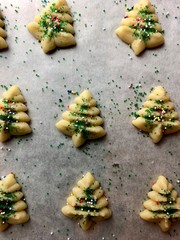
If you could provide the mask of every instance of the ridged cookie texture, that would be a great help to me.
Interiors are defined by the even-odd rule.
[[[104,129],[102,128],[103,120],[99,115],[100,113],[99,109],[96,106],[96,102],[91,94],[88,90],[84,90],[79,96],[75,98],[74,103],[69,105],[69,111],[63,112],[62,117],[63,119],[59,121],[56,125],[57,128],[66,135],[71,136],[74,144],[76,147],[80,147],[87,139],[95,139],[103,137],[106,133]]]
[[[144,220],[150,222],[155,222],[159,223],[159,225],[162,231],[165,232],[169,231],[171,225],[171,221],[174,220],[180,220],[180,198],[177,197],[177,192],[173,189],[173,185],[163,176],[159,176],[157,181],[156,183],[152,185],[152,189],[148,194],[148,200],[144,201],[143,206],[146,209],[140,212],[140,217]]]
[[[12,135],[14,136],[25,135],[32,132],[32,131],[29,125],[30,119],[27,113],[25,112],[29,109],[27,109],[26,102],[18,86],[14,85],[15,86],[10,87],[7,91],[3,93],[2,97],[0,100],[0,141],[3,142],[9,139]]]
[[[6,39],[7,35],[6,31],[4,29],[5,23],[4,25],[3,16],[1,10],[0,11],[0,49],[6,49],[8,47],[7,43],[5,39]]]
[[[153,90],[148,97],[147,101],[143,103],[143,108],[138,111],[135,115],[135,119],[132,122],[133,125],[139,129],[145,132],[148,132],[151,138],[154,143],[158,143],[162,138],[164,134],[169,134],[174,133],[180,130],[180,123],[178,119],[178,114],[174,109],[174,104],[171,102],[169,94],[166,91],[162,86],[157,86]]]
[[[71,16],[70,9],[67,4],[66,0],[57,0],[47,5],[47,7],[43,10],[41,14],[36,16],[33,22],[32,22],[27,25],[27,28],[32,35],[41,42],[41,46],[44,52],[47,53],[53,50],[57,47],[66,47],[71,46],[76,44],[76,42],[74,36],[75,32],[72,23],[73,25],[73,20]]]
[[[146,49],[144,48],[154,48],[159,46],[163,44],[164,42],[164,38],[162,34],[163,32],[161,25],[158,22],[158,18],[156,14],[155,13],[155,8],[154,8],[149,0],[140,0],[135,6],[130,9],[128,9],[129,11],[127,15],[121,22],[121,26],[116,29],[116,32],[117,36],[125,42],[129,44],[135,53],[137,55],[138,55]]]
[[[0,181],[0,230],[1,232],[5,230],[9,225],[20,224],[26,223],[29,219],[29,215],[26,211],[27,207],[27,205],[23,198],[23,193],[20,191],[21,187],[17,182],[14,174],[12,172],[5,177],[3,177]]]
[[[108,207],[108,201],[104,194],[104,192],[100,186],[99,182],[98,182],[90,172],[88,172],[82,179],[77,182],[77,186],[72,189],[72,193],[71,194],[67,199],[67,205],[62,208],[61,210],[64,215],[71,218],[76,218],[80,219],[79,221],[80,227],[84,230],[88,230],[91,226],[93,222],[98,222],[106,219],[111,217],[112,213],[110,209]]]

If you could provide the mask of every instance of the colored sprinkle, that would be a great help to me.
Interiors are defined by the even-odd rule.
[[[79,95],[79,93],[71,90],[67,90],[68,93],[74,95]]]

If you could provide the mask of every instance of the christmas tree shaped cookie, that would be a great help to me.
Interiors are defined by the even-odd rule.
[[[20,135],[25,135],[29,133],[32,131],[29,125],[30,119],[26,112],[27,110],[26,102],[18,86],[15,85],[11,87],[4,93],[3,92],[2,99],[0,99],[0,141],[3,142],[10,138],[11,135],[17,136]]]
[[[177,197],[177,193],[173,188],[172,184],[163,176],[159,176],[159,177],[156,183],[152,186],[152,190],[148,194],[148,200],[145,201],[143,205],[145,209],[145,210],[141,211],[140,213],[140,217],[145,220],[149,222],[158,222],[163,232],[167,232],[170,228],[171,224],[171,220],[179,220],[180,218],[180,198]]]
[[[76,44],[76,42],[74,36],[74,29],[72,25],[73,21],[71,16],[70,9],[67,4],[66,0],[57,0],[53,2],[52,2],[42,11],[41,15],[37,15],[34,20],[34,21],[28,24],[27,27],[30,33],[37,39],[41,42],[41,45],[44,52],[47,53],[53,50],[57,47],[66,47],[71,46]]]
[[[22,201],[23,195],[24,194],[20,191],[21,187],[17,182],[13,173],[11,173],[4,178],[0,180],[0,231],[4,231],[9,225],[10,224],[21,224],[25,223],[29,220],[29,216],[26,211],[27,205],[23,199]]]
[[[3,17],[1,10],[0,11],[0,49],[4,49],[8,47],[7,43],[5,39],[7,36],[6,31],[2,28],[4,28],[4,23],[2,19]]]
[[[62,213],[67,216],[71,218],[80,218],[79,223],[82,229],[84,230],[88,230],[91,226],[93,222],[96,222],[104,220],[112,216],[111,210],[107,207],[108,203],[108,201],[104,194],[104,193],[99,183],[89,171],[79,182],[78,180],[77,186],[72,189],[72,193],[71,194],[67,199],[67,205],[62,208]]]
[[[178,120],[178,114],[174,109],[174,104],[170,101],[170,97],[169,95],[162,86],[157,86],[151,93],[148,97],[147,101],[142,105],[145,107],[138,111],[136,115],[134,116],[137,118],[132,121],[132,124],[139,129],[145,132],[148,132],[154,143],[158,143],[161,139],[163,136],[163,134],[169,134],[174,133],[180,130],[180,123]]]
[[[73,144],[77,147],[81,146],[86,140],[87,139],[96,139],[102,137],[106,134],[105,130],[99,125],[103,125],[103,119],[99,116],[100,112],[98,108],[96,106],[96,102],[91,94],[88,90],[84,90],[79,96],[75,98],[74,103],[69,105],[69,111],[63,112],[62,117],[63,119],[59,121],[56,125],[56,126],[60,131],[69,136],[72,136]]]
[[[126,17],[122,20],[121,25],[121,26],[116,29],[116,33],[118,37],[122,39],[125,42],[131,45],[132,48],[136,55],[138,55],[147,48],[154,48],[159,46],[163,44],[164,42],[164,38],[162,34],[162,28],[160,24],[158,22],[158,18],[156,14],[155,15],[155,10],[149,0],[140,0],[135,6],[130,9],[128,9],[129,11]]]

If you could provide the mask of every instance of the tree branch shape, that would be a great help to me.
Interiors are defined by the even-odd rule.
[[[71,16],[70,9],[67,4],[66,0],[57,0],[47,5],[47,7],[42,11],[41,15],[37,15],[34,20],[34,21],[28,24],[27,28],[32,35],[41,42],[41,46],[44,52],[47,53],[53,50],[57,47],[66,47],[71,46],[76,44],[76,42],[74,36],[73,36],[75,32],[73,26],[72,27],[73,20]]]
[[[4,49],[8,48],[8,47],[7,43],[5,39],[7,36],[6,31],[4,29],[5,24],[4,23],[2,19],[3,19],[3,16],[1,10],[0,11],[0,49]]]
[[[4,178],[0,180],[0,231],[4,231],[10,224],[21,224],[25,223],[29,220],[29,216],[26,211],[27,205],[23,199],[22,201],[23,195],[24,194],[20,191],[21,187],[17,182],[13,173],[10,173]]]
[[[107,207],[108,203],[108,201],[104,194],[104,192],[100,186],[99,182],[98,182],[90,172],[88,172],[79,182],[78,180],[77,186],[72,189],[72,193],[71,194],[67,199],[67,205],[62,208],[61,210],[64,215],[71,218],[76,218],[80,219],[79,222],[80,225],[83,230],[88,230],[91,226],[93,222],[98,222],[106,219],[111,217],[112,213],[110,209]]]
[[[100,112],[98,108],[96,106],[96,102],[91,94],[88,90],[84,90],[79,96],[75,98],[74,103],[69,105],[69,111],[63,112],[62,116],[63,119],[59,121],[56,125],[57,128],[66,135],[71,136],[74,144],[76,147],[80,147],[87,139],[95,139],[103,137],[106,133],[104,129],[100,126],[103,124],[103,119],[99,116]]]
[[[133,7],[129,11],[127,15],[121,22],[121,26],[116,29],[116,32],[117,36],[125,42],[129,44],[135,53],[135,55],[138,55],[146,49],[144,48],[154,48],[159,46],[163,44],[164,42],[164,38],[162,34],[163,33],[161,25],[158,22],[158,18],[156,14],[155,15],[155,10],[149,0],[142,0]]]
[[[15,85],[11,87],[4,93],[3,92],[2,99],[0,99],[0,141],[3,142],[9,139],[12,135],[14,136],[25,135],[32,132],[32,130],[29,125],[30,119],[26,112],[28,110],[26,104],[26,102],[18,86],[16,85]]]
[[[150,222],[155,222],[159,223],[159,225],[162,231],[165,232],[169,231],[171,224],[171,220],[179,220],[180,218],[180,198],[177,197],[177,192],[173,189],[173,185],[163,176],[159,176],[157,182],[152,186],[152,190],[148,194],[148,200],[144,201],[143,206],[146,209],[140,212],[140,217],[144,220]]]
[[[169,95],[162,86],[157,86],[151,93],[148,97],[147,101],[142,105],[145,107],[141,109],[135,114],[135,118],[132,122],[133,125],[139,129],[145,132],[148,132],[151,138],[154,143],[158,143],[162,138],[164,134],[169,134],[174,133],[180,130],[180,123],[178,120],[178,114],[174,109],[174,105],[171,101]]]

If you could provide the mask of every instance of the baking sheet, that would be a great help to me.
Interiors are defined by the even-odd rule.
[[[29,207],[30,221],[23,226],[11,226],[7,231],[0,234],[0,240],[65,239],[79,240],[84,239],[91,240],[108,239],[134,240],[145,239],[154,240],[179,239],[180,233],[178,222],[172,225],[170,233],[163,234],[158,226],[141,220],[138,214],[142,207],[142,202],[150,188],[152,181],[162,174],[172,180],[175,188],[180,196],[179,185],[177,181],[180,177],[180,170],[179,133],[165,137],[157,146],[147,137],[139,132],[131,124],[132,117],[130,115],[134,108],[136,94],[132,87],[135,87],[140,92],[148,94],[151,88],[161,84],[169,93],[176,107],[176,111],[180,113],[180,96],[178,91],[180,87],[179,49],[180,30],[179,25],[180,5],[178,0],[170,1],[154,0],[160,22],[165,30],[165,45],[157,49],[147,50],[140,56],[136,57],[130,48],[117,37],[114,32],[125,14],[125,6],[132,7],[136,1],[112,0],[105,1],[67,0],[74,16],[77,46],[72,48],[58,50],[48,55],[44,54],[39,44],[27,30],[26,26],[42,8],[43,1],[31,0],[0,0],[0,7],[3,11],[5,18],[9,49],[0,53],[0,73],[2,85],[18,84],[27,101],[33,133],[24,137],[14,138],[6,143],[0,144],[0,176],[5,175],[13,171],[21,184]],[[89,142],[79,149],[74,148],[71,139],[57,131],[55,124],[60,118],[62,112],[66,110],[69,103],[73,101],[74,96],[67,93],[67,89],[80,92],[87,88],[90,90],[97,102],[105,122],[104,126],[107,132],[107,136],[99,140]],[[110,203],[113,214],[112,218],[97,224],[88,232],[84,232],[77,226],[78,221],[69,219],[58,210],[66,204],[66,199],[72,188],[86,171],[91,171],[102,184]],[[0,88],[0,95],[5,90]],[[145,97],[140,97],[144,101]]]

